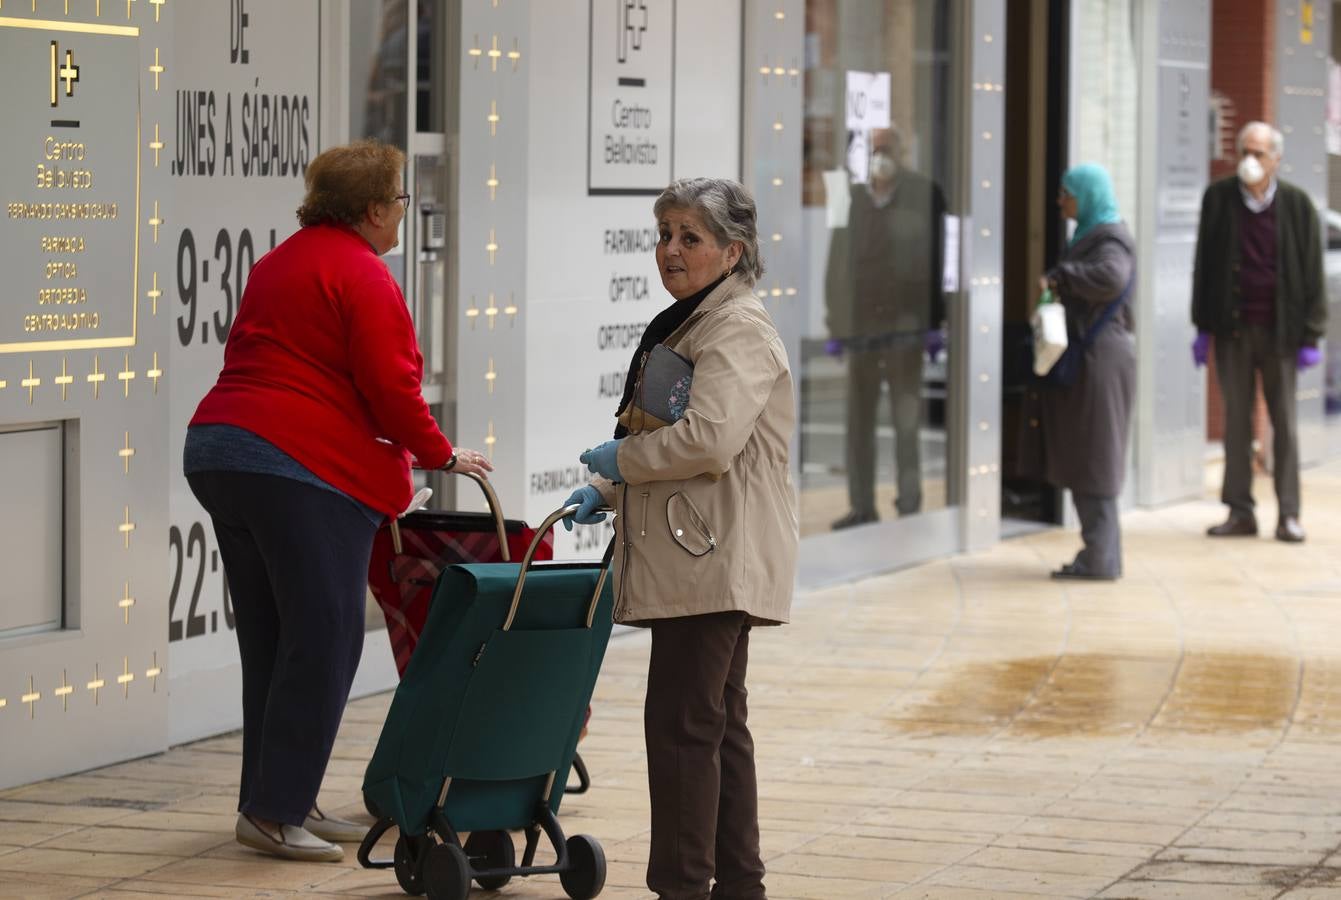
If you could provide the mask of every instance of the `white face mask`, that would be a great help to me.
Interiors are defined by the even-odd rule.
[[[1260,161],[1255,156],[1245,156],[1238,165],[1237,172],[1238,177],[1245,185],[1252,186],[1256,185],[1262,181],[1266,173]]]
[[[896,172],[896,165],[893,159],[885,153],[876,153],[872,155],[870,165],[870,173],[873,178],[881,180],[887,180],[893,177]]]

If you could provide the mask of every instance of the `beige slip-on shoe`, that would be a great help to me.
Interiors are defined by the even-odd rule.
[[[247,814],[240,814],[235,827],[236,841],[255,850],[281,858],[315,862],[337,862],[343,860],[344,852],[342,848],[319,838],[303,828],[286,824],[280,826],[278,835],[272,835],[260,827]]]
[[[370,827],[351,821],[328,816],[315,805],[303,824],[304,829],[319,838],[334,843],[360,843],[368,833]]]

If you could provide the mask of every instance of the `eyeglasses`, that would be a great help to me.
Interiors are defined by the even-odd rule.
[[[394,196],[393,200],[401,202],[404,208],[408,210],[410,204],[411,196],[408,192]]]

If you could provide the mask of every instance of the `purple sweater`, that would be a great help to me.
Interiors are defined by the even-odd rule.
[[[1241,322],[1273,329],[1275,324],[1274,308],[1277,285],[1277,234],[1276,205],[1274,201],[1261,213],[1254,213],[1240,201],[1239,208],[1240,262],[1239,282]]]

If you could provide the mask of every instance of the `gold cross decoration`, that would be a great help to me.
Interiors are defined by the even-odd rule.
[[[41,700],[41,693],[34,690],[34,679],[30,674],[29,679],[28,692],[19,697],[21,702],[29,705],[30,713],[30,719],[35,718],[35,703]]]
[[[86,376],[86,381],[93,385],[93,395],[96,400],[99,396],[100,384],[106,379],[106,374],[99,371],[99,360],[96,354],[94,360],[93,372]]]
[[[154,201],[154,212],[152,217],[148,219],[148,223],[153,229],[153,240],[155,244],[158,242],[158,231],[160,226],[164,224],[164,220],[160,217],[158,201]]]
[[[473,330],[480,314],[480,311],[477,305],[475,295],[471,294],[471,305],[463,312],[468,319]]]
[[[125,442],[123,448],[118,451],[118,456],[123,459],[124,469],[124,474],[128,475],[131,459],[136,453],[135,449],[130,445],[129,438],[129,432],[125,430]]]
[[[8,703],[7,698],[0,697],[0,709],[6,708]]]
[[[60,79],[65,82],[65,97],[73,97],[73,84],[80,82],[79,66],[73,64],[73,51],[67,48],[65,52],[65,63],[59,70],[58,74]]]
[[[492,37],[492,45],[487,54],[491,60],[491,68],[496,73],[498,60],[502,55],[501,51],[498,48],[498,37],[496,33]]]
[[[129,684],[134,681],[135,675],[129,670],[128,657],[123,657],[123,673],[116,678],[117,683],[123,687],[124,694],[124,698],[128,700],[129,690]]]
[[[509,324],[514,326],[519,310],[515,301],[515,293],[510,292],[509,297],[509,305],[503,309],[504,314],[509,316]]]
[[[496,190],[500,183],[496,175],[496,165],[491,163],[489,179],[485,183],[490,190],[490,200],[494,201],[496,197]]]
[[[150,4],[154,6],[155,22],[159,22],[159,18],[161,7],[165,4],[166,0],[149,0]]]
[[[492,460],[494,447],[497,441],[494,431],[494,424],[491,419],[488,423],[488,432],[485,439],[486,451],[489,459]]]
[[[491,137],[496,136],[496,130],[497,126],[500,121],[496,106],[496,100],[491,100],[491,109],[490,113],[487,117],[490,127]]]
[[[153,354],[152,368],[146,371],[146,376],[152,379],[154,383],[154,394],[157,395],[158,385],[158,380],[162,377],[163,373],[158,363],[158,355],[156,351]]]
[[[155,650],[153,653],[153,662],[150,668],[146,670],[145,676],[150,679],[153,692],[156,693],[156,679],[162,675],[162,669],[157,662],[157,654]]]
[[[119,600],[117,606],[124,610],[124,624],[129,624],[129,617],[131,608],[136,602],[135,598],[129,595],[129,583],[127,579],[124,585],[123,594],[123,598]]]
[[[124,391],[124,396],[128,398],[130,383],[136,376],[135,372],[129,369],[129,354],[125,353],[125,365],[122,371],[117,374],[118,380],[123,381]]]
[[[159,157],[160,151],[166,147],[159,134],[159,123],[155,123],[154,139],[148,143],[148,147],[154,151],[154,166],[157,168],[159,164]]]
[[[94,693],[95,705],[98,706],[99,692],[105,685],[105,680],[100,677],[98,664],[95,663],[95,674],[94,679],[86,683],[86,688]]]
[[[484,376],[488,387],[488,392],[491,396],[494,391],[494,387],[497,376],[492,355],[488,362],[488,369]]]
[[[489,303],[485,310],[484,310],[490,331],[493,330],[498,312],[498,308],[495,301],[494,293],[490,291],[489,298]]]
[[[154,89],[156,93],[159,89],[159,78],[161,74],[165,72],[165,67],[161,64],[159,56],[160,49],[156,47],[154,64],[147,69],[154,74]]]
[[[515,37],[513,40],[513,49],[506,54],[513,64],[513,72],[517,72],[521,54],[518,48],[518,41]]]
[[[74,687],[68,683],[68,675],[67,670],[63,669],[61,685],[53,691],[54,695],[62,699],[63,707],[63,712],[68,712],[68,696],[73,693]]]
[[[73,383],[74,379],[67,371],[67,360],[63,356],[61,375],[53,379],[55,384],[61,386],[61,397],[63,402],[66,401],[69,385]]]
[[[128,504],[124,509],[124,518],[123,523],[118,525],[118,531],[124,535],[124,549],[128,550],[130,545],[131,533],[135,530],[136,526],[130,519],[129,514]]]
[[[146,292],[146,297],[152,300],[152,315],[157,316],[157,300],[162,296],[162,292],[157,286],[157,274],[155,271],[152,275],[152,288]]]
[[[493,266],[495,261],[495,255],[499,248],[496,239],[495,229],[491,228],[489,234],[489,240],[485,247],[486,251],[488,252],[490,265]]]
[[[28,377],[20,381],[20,386],[28,389],[28,402],[31,406],[33,402],[34,389],[41,384],[41,379],[34,376],[33,361],[30,358]]]
[[[474,68],[478,69],[479,61],[483,53],[479,46],[479,35],[475,33],[472,46],[467,52],[469,56],[473,58]]]

